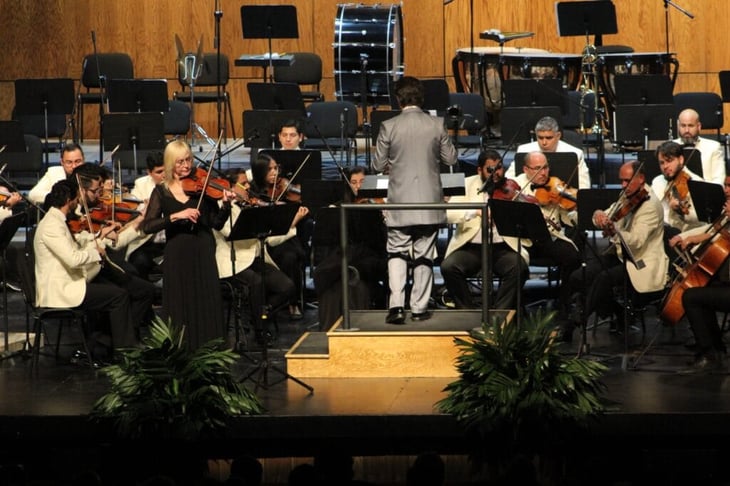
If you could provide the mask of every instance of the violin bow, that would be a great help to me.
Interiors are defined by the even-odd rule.
[[[294,180],[310,158],[312,153],[309,153],[304,160],[297,169],[289,180],[288,184],[284,188],[274,201],[275,203],[279,201],[283,196],[283,195],[287,193],[292,184]]]
[[[634,171],[632,176],[626,186],[620,192],[618,197],[611,210],[607,216],[611,219],[620,206],[618,203],[624,198],[626,197],[626,191],[628,187],[633,181],[638,174],[642,171],[645,161],[641,161],[639,165],[635,171]]]
[[[195,208],[199,210],[202,203],[203,197],[207,188],[210,178],[213,167],[213,159],[208,164],[206,175],[203,185],[202,190]],[[211,153],[217,153],[219,147],[221,143],[223,136],[223,131],[221,130],[219,137],[215,145],[210,148],[204,157],[204,161],[209,157]]]

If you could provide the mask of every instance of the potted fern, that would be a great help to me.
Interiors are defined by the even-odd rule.
[[[445,388],[447,396],[436,404],[442,412],[454,415],[473,441],[471,459],[476,469],[485,469],[489,476],[515,480],[514,472],[544,468],[548,458],[555,458],[565,436],[579,430],[603,411],[599,396],[605,388],[600,379],[606,368],[603,364],[574,357],[566,357],[559,352],[555,338],[554,313],[539,312],[527,318],[521,327],[513,322],[506,324],[496,322],[483,326],[483,332],[474,334],[470,340],[456,338],[456,343],[461,352],[456,362],[460,377]],[[529,482],[536,481],[531,472]]]
[[[230,417],[262,413],[262,407],[256,395],[232,378],[230,368],[238,357],[233,351],[221,349],[222,340],[214,340],[194,350],[188,349],[184,341],[184,328],[158,318],[151,324],[149,336],[144,339],[142,348],[121,350],[121,362],[101,369],[112,382],[109,392],[97,400],[92,411],[93,417],[113,419],[118,435],[122,438],[134,439],[147,438],[190,441],[198,439],[214,437],[223,433]]]

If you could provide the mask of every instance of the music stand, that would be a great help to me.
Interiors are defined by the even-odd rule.
[[[718,184],[695,180],[689,180],[688,183],[689,192],[699,221],[709,223],[713,223],[722,213],[725,202],[725,197],[723,187]]]
[[[352,191],[342,180],[307,180],[302,182],[301,186],[302,196],[302,205],[308,208],[311,215],[316,221],[319,211],[342,200],[346,191]]]
[[[622,145],[642,145],[646,151],[649,145],[649,140],[664,140],[668,138],[666,134],[671,134],[671,127],[675,109],[673,104],[633,104],[629,105],[617,105],[614,115],[615,140]]]
[[[614,77],[614,87],[616,95],[616,105],[660,104],[673,104],[673,90],[672,83],[669,76],[663,74],[629,75],[623,74]]]
[[[262,269],[265,252],[265,240],[270,236],[287,234],[299,206],[295,204],[283,204],[258,207],[252,207],[243,209],[236,221],[227,240],[231,241],[246,240],[256,238],[259,243],[259,253],[257,257],[261,263]],[[289,378],[312,393],[314,389],[309,385],[287,373],[286,371],[271,364],[268,357],[268,342],[264,341],[262,348],[262,357],[254,370],[242,379],[242,381],[251,377],[258,372],[260,376],[255,380],[257,388],[262,385],[266,390],[269,386],[268,377],[268,370],[272,369],[282,374],[285,380]],[[264,279],[261,278],[261,287],[264,308],[256,311],[261,311],[261,321],[266,322],[268,318],[268,308],[266,304],[266,289]],[[265,335],[267,330],[262,329]]]
[[[139,155],[145,156],[150,152],[164,150],[165,145],[164,128],[164,115],[160,112],[142,112],[138,113],[111,113],[103,115],[104,131],[104,149],[110,151],[120,144],[120,148],[116,154],[124,169],[133,169],[136,176],[138,172],[138,161]]]
[[[278,146],[278,134],[280,126],[288,120],[293,120],[301,121],[305,118],[300,110],[264,110],[256,109],[254,110],[244,110],[243,115],[244,138],[246,145],[258,147],[260,146],[273,147]]]
[[[550,168],[550,175],[557,177],[564,182],[570,187],[579,187],[578,181],[579,177],[577,169],[578,163],[577,153],[569,152],[543,152]],[[513,162],[515,165],[515,174],[518,175],[523,172],[524,160],[527,154],[523,152],[517,152]]]
[[[252,82],[247,84],[247,89],[253,110],[296,110],[299,117],[305,116],[306,111],[300,88],[296,83],[262,83]]]
[[[521,255],[522,247],[522,239],[529,239],[534,243],[548,241],[551,237],[546,225],[544,216],[539,206],[535,204],[489,198],[489,205],[492,219],[498,232],[502,236],[514,237],[518,238],[517,254]],[[521,300],[522,288],[517,293],[516,309],[518,326],[521,326],[522,319]],[[521,267],[524,263],[520,257],[518,261],[517,279],[521,273]]]
[[[402,112],[399,110],[381,111],[377,110],[373,110],[370,114],[371,130],[371,139],[373,146],[376,144],[378,135],[379,135],[380,127],[383,122],[400,114]]]
[[[259,152],[267,155],[274,159],[280,166],[280,176],[289,179],[294,183],[299,183],[304,180],[320,180],[322,177],[322,169],[321,152],[317,150],[284,150],[266,149]],[[295,179],[293,175],[299,171]]]
[[[662,174],[655,151],[651,150],[642,150],[637,152],[637,160],[642,164],[645,175],[646,182],[649,184],[658,176],[662,175]]]
[[[2,359],[12,358],[16,353],[10,353],[8,349],[9,347],[9,323],[8,308],[7,287],[4,283],[8,281],[6,272],[7,264],[7,259],[6,257],[7,249],[17,231],[24,221],[27,215],[24,211],[5,218],[0,224],[0,254],[2,259],[3,305],[4,341],[4,345]],[[26,320],[26,338],[22,352],[30,349],[29,330],[29,324]]]
[[[501,134],[503,142],[512,141],[516,144],[528,143],[532,141],[532,137],[536,123],[542,118],[548,116],[557,120],[561,120],[561,109],[557,106],[541,106],[537,107],[504,107],[500,113],[501,127]]]
[[[159,112],[164,113],[169,111],[169,105],[167,87],[167,81],[164,79],[113,79],[109,81],[109,112]]]
[[[66,125],[66,115],[73,113],[75,102],[74,80],[67,78],[53,78],[51,79],[16,79],[15,84],[15,109],[18,119],[22,121],[24,117],[32,118],[42,116],[43,122],[43,133],[45,145],[44,149],[46,166],[49,162],[48,150],[49,126],[49,120],[63,119],[63,125],[58,127],[54,126],[62,135]]]
[[[560,106],[561,112],[566,112],[567,91],[563,87],[561,79],[507,79],[502,82],[504,107],[510,107]]]
[[[572,36],[614,34],[618,33],[615,5],[609,0],[604,1],[577,1],[556,3],[556,15],[558,32],[558,36]]]
[[[695,174],[704,179],[704,175],[702,167],[702,159],[700,151],[693,147],[683,147],[684,164],[691,172]]]
[[[270,74],[273,78],[272,47],[272,39],[298,38],[298,27],[296,6],[292,5],[245,5],[240,8],[242,27],[242,34],[244,39],[268,39],[268,47]]]

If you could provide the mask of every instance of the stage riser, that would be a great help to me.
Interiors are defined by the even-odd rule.
[[[453,340],[457,336],[464,338],[468,337],[468,333],[430,335],[422,333],[389,333],[385,334],[330,332],[328,334],[330,355],[305,356],[287,354],[287,369],[290,374],[298,378],[324,377],[335,378],[357,378],[432,377],[456,377],[455,360],[459,352]]]

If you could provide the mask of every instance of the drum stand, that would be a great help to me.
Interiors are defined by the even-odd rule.
[[[368,55],[364,53],[360,53],[361,77],[361,101],[363,125],[363,134],[365,138],[365,167],[370,169],[371,155],[370,151],[371,149],[370,143],[371,127],[368,115],[367,84],[367,73]],[[357,160],[355,160],[355,165],[357,165]]]

